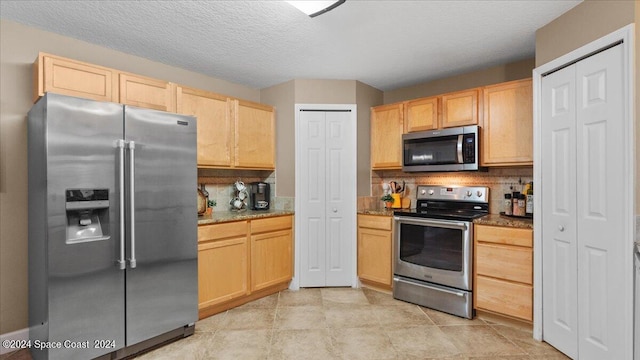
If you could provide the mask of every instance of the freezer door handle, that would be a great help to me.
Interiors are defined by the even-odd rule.
[[[119,153],[119,209],[120,231],[120,241],[119,258],[116,262],[120,270],[124,270],[126,268],[125,253],[125,194],[124,190],[125,182],[125,173],[124,154],[125,142],[122,138],[117,141],[117,145]]]
[[[129,264],[131,268],[136,268],[137,265],[135,252],[136,248],[135,243],[135,175],[134,171],[135,167],[135,142],[131,140],[128,144],[129,149],[130,161],[129,163],[130,167],[129,171],[130,181],[130,192],[129,190],[130,198],[130,233],[131,255],[129,260]]]

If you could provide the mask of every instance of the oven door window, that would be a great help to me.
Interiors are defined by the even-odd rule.
[[[463,230],[420,225],[406,224],[400,224],[401,228],[400,233],[400,259],[405,262],[431,268],[458,272],[462,271],[463,265],[463,249],[464,243]]]

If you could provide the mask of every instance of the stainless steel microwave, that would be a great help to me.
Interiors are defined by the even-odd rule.
[[[453,128],[404,134],[402,138],[403,144],[403,171],[408,172],[453,171],[461,171],[480,170],[479,163],[479,126],[466,126]]]

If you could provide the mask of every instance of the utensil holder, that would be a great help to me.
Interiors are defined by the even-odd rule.
[[[392,197],[394,201],[393,200],[392,208],[401,208],[402,206],[402,202],[401,197],[399,193],[392,193],[391,196]]]

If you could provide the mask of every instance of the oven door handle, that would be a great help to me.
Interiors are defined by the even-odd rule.
[[[403,217],[395,216],[394,220],[406,223],[417,225],[426,226],[430,226],[446,228],[459,229],[465,231],[469,228],[465,222],[447,221],[440,221],[435,219],[421,218],[418,220],[415,218]]]
[[[439,286],[434,286],[426,284],[421,282],[413,281],[406,279],[402,279],[394,276],[393,280],[397,282],[402,282],[416,286],[417,286],[446,293],[457,296],[462,297],[466,294],[462,291],[457,291],[449,289]]]

